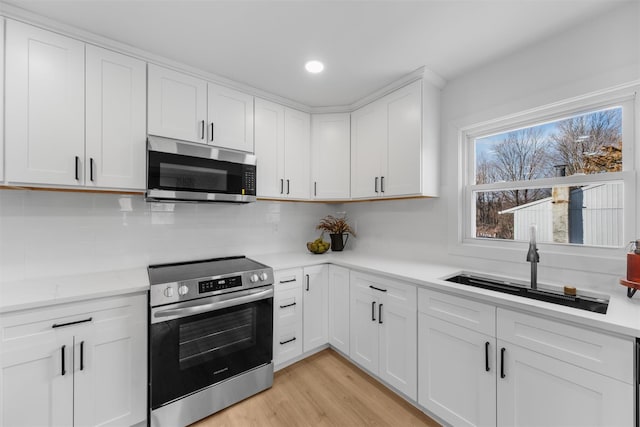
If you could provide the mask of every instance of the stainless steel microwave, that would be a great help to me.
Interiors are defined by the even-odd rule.
[[[147,142],[147,181],[146,200],[151,201],[227,202],[246,203],[256,201],[256,159],[255,155],[210,146],[155,136],[149,136]]]

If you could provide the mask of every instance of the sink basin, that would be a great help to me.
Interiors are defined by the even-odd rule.
[[[609,302],[608,297],[604,296],[599,297],[581,294],[576,296],[566,295],[561,290],[543,289],[538,289],[534,290],[524,285],[504,280],[479,276],[467,273],[464,273],[445,279],[446,281],[490,290],[519,296],[523,297],[552,303],[584,310],[597,313],[606,314]]]

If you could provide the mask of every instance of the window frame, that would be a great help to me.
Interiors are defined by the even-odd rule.
[[[526,242],[515,240],[475,237],[475,191],[496,191],[520,188],[548,188],[558,184],[567,185],[617,181],[624,184],[623,242],[635,240],[639,225],[636,218],[640,203],[636,190],[637,170],[639,163],[638,132],[640,125],[638,98],[639,82],[569,99],[464,127],[458,127],[458,167],[459,187],[457,240],[451,252],[455,254],[502,260],[517,260]],[[615,106],[622,106],[623,167],[621,172],[609,172],[596,174],[546,178],[536,180],[480,184],[475,184],[475,139],[550,122]],[[541,251],[558,255],[546,265],[571,268],[579,265],[571,258],[577,255],[614,259],[626,252],[625,247],[612,247],[540,242]]]

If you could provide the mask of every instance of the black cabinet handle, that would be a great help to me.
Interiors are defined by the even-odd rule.
[[[375,193],[378,193],[378,177],[375,177],[375,183],[374,185]]]
[[[501,348],[501,375],[500,373],[501,378],[505,378],[506,376],[504,370],[504,355],[506,350],[503,346],[503,348]]]
[[[63,377],[66,373],[65,364],[65,353],[66,345],[63,345],[61,348],[61,374]]]
[[[75,179],[78,180],[79,180],[79,157],[77,156],[75,156]]]
[[[317,182],[314,181],[314,196],[317,196]]]
[[[210,125],[210,141],[214,141],[214,124],[213,121]]]
[[[387,292],[387,290],[386,289],[382,289],[371,285],[369,285],[370,288],[375,290],[383,292]]]
[[[384,323],[382,321],[382,310],[383,304],[379,304],[378,311],[379,316],[378,323],[380,324]]]
[[[376,321],[375,314],[375,301],[372,301],[372,321]]]
[[[52,328],[57,328],[69,326],[92,321],[92,317],[85,319],[77,321],[69,322],[58,324],[54,324],[53,323]]]
[[[283,194],[284,192],[284,180],[282,179],[280,179],[280,194]]]
[[[282,284],[294,282],[296,281],[296,278],[292,278],[294,279],[282,280],[278,282]]]
[[[280,305],[281,310],[282,309],[294,306],[296,305],[296,302],[293,303],[285,305]]]
[[[201,123],[201,139],[204,140],[205,138],[205,120],[202,120]]]
[[[384,189],[384,176],[382,176],[381,179],[381,191],[383,194],[385,190]]]
[[[296,340],[296,337],[294,337],[290,339],[285,341],[280,341],[280,345],[282,345],[292,342]]]
[[[306,291],[309,291],[310,289],[310,277],[308,273],[306,276]]]
[[[288,179],[286,180],[287,184],[287,191],[286,193],[287,195],[290,194],[290,180]]]
[[[488,342],[485,342],[485,369],[488,373],[490,371],[489,360],[489,350],[490,342],[486,341]]]
[[[81,341],[80,346],[80,371],[83,371],[84,369],[84,341]]]
[[[92,158],[90,158],[90,181],[94,182],[94,159]]]

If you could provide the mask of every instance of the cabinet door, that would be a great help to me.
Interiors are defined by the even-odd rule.
[[[285,108],[284,119],[285,117],[285,145],[284,154],[285,176],[284,174],[285,183],[284,196],[288,198],[305,199],[309,199],[310,193],[310,115],[306,113],[295,110],[289,108]]]
[[[86,136],[85,184],[89,186],[144,190],[145,186],[146,120],[146,82],[145,63],[136,59],[93,46],[87,45],[86,50]]]
[[[344,354],[349,355],[349,269],[334,265],[329,265],[329,300],[328,309],[329,317],[328,321],[329,329],[329,343]]]
[[[206,143],[207,97],[207,83],[203,80],[150,64],[148,64],[148,133],[155,135],[195,142]]]
[[[504,370],[498,369],[497,393],[498,405],[498,426],[581,426],[631,426],[634,422],[634,394],[633,385],[622,382],[512,344],[498,340],[498,366],[504,358]]]
[[[255,103],[255,152],[257,159],[257,197],[279,198],[284,196],[284,107],[271,102],[256,98]]]
[[[253,153],[254,149],[254,100],[253,96],[228,88],[208,82],[208,144]]]
[[[119,299],[111,308],[92,313],[91,327],[76,332],[74,339],[74,366],[75,426],[110,426],[133,425],[146,419],[146,411],[147,321],[146,316],[147,310],[146,299],[143,295]]]
[[[4,132],[4,102],[0,102],[0,183],[4,181],[5,177],[4,172],[4,143],[5,139]],[[4,82],[4,45],[4,19],[0,19],[0,82]],[[4,99],[4,84],[0,84],[0,99]]]
[[[69,313],[58,310],[26,310],[21,312],[0,315],[0,427],[69,426],[73,424],[73,335],[70,330],[74,327],[53,328],[52,325],[68,322],[76,319],[60,317]]]
[[[350,356],[352,360],[371,372],[377,375],[379,364],[379,338],[378,313],[378,301],[369,288],[369,283],[357,274],[352,273],[350,278]]]
[[[82,165],[84,154],[84,43],[12,20],[6,20],[6,79],[5,84],[6,108],[5,112],[6,180],[13,182],[42,184],[76,185],[83,184]]]
[[[379,373],[380,378],[410,397],[415,400],[417,395],[417,293],[416,286],[397,283],[385,285],[386,292],[381,296],[377,314],[377,321],[380,328],[380,350]]]
[[[375,102],[356,111],[351,114],[351,198],[368,198],[380,196],[381,184],[381,167],[387,140],[386,112],[383,105],[379,102]]]
[[[312,199],[349,199],[350,195],[350,117],[348,113],[342,114],[316,114],[312,116],[311,136]]]
[[[304,341],[303,350],[306,352],[325,344],[328,342],[328,265],[312,266],[304,268],[303,309],[303,335]]]
[[[382,188],[383,196],[397,196],[415,194],[420,194],[421,188],[422,100],[421,81],[417,81],[383,98],[384,105],[387,113],[388,137],[386,152],[386,161],[383,165],[382,175],[384,178]]]
[[[496,364],[495,360],[496,350],[495,338],[420,313],[418,323],[418,403],[452,425],[469,427],[476,426],[496,426]]]

